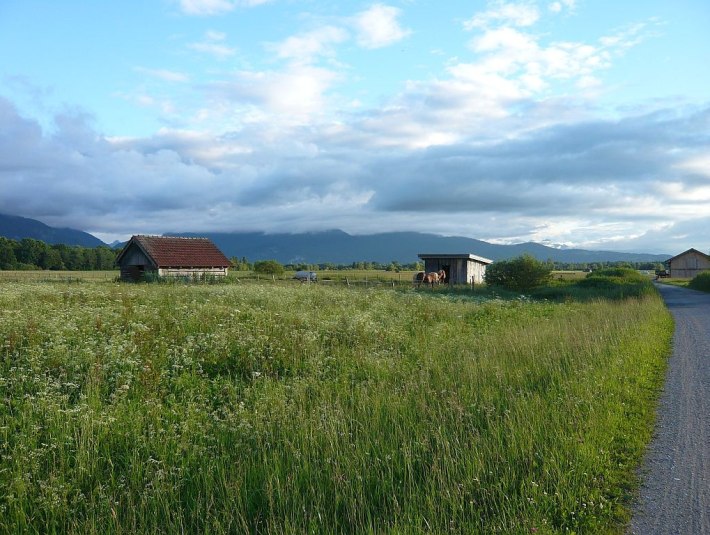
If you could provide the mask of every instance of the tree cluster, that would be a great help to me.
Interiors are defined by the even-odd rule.
[[[116,251],[107,246],[102,246],[93,248],[60,244],[50,245],[42,241],[29,238],[25,238],[19,241],[0,237],[0,270],[110,270],[115,268]]]
[[[253,264],[249,263],[246,257],[243,256],[240,260],[237,256],[232,256],[230,260],[232,268],[237,271],[251,271],[253,268]]]
[[[543,262],[538,260],[529,254],[526,254],[513,259],[497,261],[487,267],[485,278],[487,284],[493,286],[498,286],[520,292],[525,292],[549,282],[553,265],[548,262]]]
[[[304,263],[286,264],[284,268],[297,271],[302,270],[310,271],[325,270],[341,271],[358,270],[382,270],[399,272],[400,271],[420,271],[424,269],[424,264],[421,262],[406,263],[402,264],[394,259],[393,261],[384,263],[380,262],[360,261],[347,264],[338,264],[330,262],[314,264]]]
[[[284,266],[275,260],[265,260],[261,261],[254,262],[254,272],[259,273],[273,275],[283,275],[284,271]]]
[[[640,270],[655,271],[663,269],[663,263],[650,261],[640,262],[616,261],[594,262],[562,262],[554,261],[554,270],[567,271],[596,271],[609,268],[624,267]]]

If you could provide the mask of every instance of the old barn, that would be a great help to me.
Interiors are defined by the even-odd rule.
[[[710,256],[692,248],[671,258],[667,262],[671,277],[678,278],[692,278],[702,272],[710,269]]]
[[[190,238],[135,235],[128,242],[118,256],[116,262],[120,268],[121,279],[129,281],[144,280],[147,274],[152,274],[160,276],[181,276],[197,278],[208,276],[226,276],[230,263],[223,253],[208,238]]]
[[[419,254],[418,256],[425,264],[424,271],[428,273],[443,270],[446,272],[446,281],[450,284],[463,284],[480,283],[484,282],[486,266],[492,263],[492,260],[467,253],[461,254]]]

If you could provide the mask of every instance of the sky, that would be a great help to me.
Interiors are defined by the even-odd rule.
[[[384,1],[312,0],[0,0],[0,213],[36,218],[50,225],[83,229],[108,242],[141,233],[233,231],[298,232],[341,229],[354,235],[396,231],[419,231],[505,243],[535,242],[588,249],[675,254],[691,247],[710,251],[710,4],[705,0]]]

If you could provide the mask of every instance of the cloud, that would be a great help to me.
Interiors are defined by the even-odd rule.
[[[499,3],[493,8],[478,14],[464,22],[464,28],[468,30],[479,28],[485,28],[495,24],[511,25],[517,27],[526,27],[531,26],[539,20],[540,16],[538,9],[534,4],[528,2],[524,3]]]
[[[562,12],[565,8],[570,11],[574,11],[576,4],[576,0],[562,0],[558,1],[555,1],[548,4],[548,9],[554,13],[558,13]]]
[[[671,251],[691,244],[678,237],[706,221],[710,194],[707,157],[710,108],[660,111],[613,121],[599,119],[555,124],[512,137],[496,136],[485,142],[473,136],[442,147],[412,148],[400,144],[385,151],[371,150],[367,120],[337,127],[294,126],[266,131],[256,124],[218,136],[196,131],[165,131],[143,139],[113,139],[103,137],[92,128],[89,116],[57,115],[51,135],[34,121],[21,117],[10,103],[0,99],[0,120],[4,126],[0,143],[0,211],[38,218],[52,224],[82,228],[108,236],[144,232],[231,230],[297,231],[339,227],[351,232],[373,232],[379,230],[421,230],[507,241],[543,240],[601,248],[629,248],[624,238],[649,250]],[[506,123],[494,120],[488,124],[493,129]]]
[[[400,9],[382,4],[375,4],[368,9],[358,14],[352,18],[352,24],[357,33],[357,41],[360,46],[371,49],[380,48],[388,46],[405,38],[411,33],[411,30],[402,28],[397,19],[402,14]]]
[[[552,40],[530,28],[542,16],[533,3],[498,3],[466,22],[471,33],[467,54],[444,63],[438,77],[405,81],[396,93],[375,105],[348,106],[354,96],[341,94],[341,84],[354,75],[338,56],[344,43],[376,48],[404,38],[409,31],[400,25],[401,11],[379,3],[353,17],[328,19],[326,23],[264,46],[272,55],[268,69],[211,70],[209,83],[170,69],[136,67],[147,80],[125,99],[159,110],[168,128],[137,138],[106,137],[97,131],[90,116],[78,112],[56,114],[50,127],[22,115],[9,100],[0,100],[0,211],[122,238],[135,232],[234,230],[303,231],[338,227],[356,233],[390,230],[421,230],[507,242],[534,240],[589,247],[665,251],[703,245],[690,243],[707,226],[710,191],[709,107],[683,108],[674,103],[645,113],[615,110],[613,119],[601,112],[593,96],[603,89],[603,75],[621,55],[647,37],[651,23],[631,25],[590,42]],[[208,29],[192,49],[224,58],[236,53],[223,32]],[[193,3],[191,9],[214,10],[227,2]],[[559,2],[559,11],[574,9],[574,1]]]
[[[189,81],[189,75],[180,72],[163,69],[152,69],[141,67],[136,67],[135,70],[141,73],[160,80],[168,82],[185,82]]]
[[[224,44],[226,38],[226,34],[210,30],[206,32],[203,40],[198,42],[188,44],[188,48],[203,53],[214,56],[219,59],[224,59],[235,54],[237,50]]]
[[[325,94],[337,79],[338,75],[330,70],[306,64],[293,63],[280,71],[241,71],[234,73],[231,80],[211,83],[205,87],[207,93],[213,102],[226,104],[233,109],[241,110],[241,120],[248,122],[270,123],[276,127],[291,124],[301,124],[311,120],[315,120],[330,109]]]
[[[179,0],[180,9],[187,15],[207,16],[224,14],[233,10],[237,7],[252,7],[268,3],[272,0]]]
[[[348,38],[348,34],[344,29],[333,26],[325,26],[309,32],[293,36],[288,38],[281,43],[268,45],[270,48],[275,51],[278,58],[303,62],[309,62],[321,56],[333,57],[335,54],[334,46],[343,42]]]

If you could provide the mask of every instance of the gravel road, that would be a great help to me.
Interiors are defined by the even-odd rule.
[[[673,340],[673,350],[659,407],[654,437],[650,445],[641,472],[642,484],[628,532],[635,535],[675,534],[692,535],[710,535],[710,294],[667,285],[657,285],[675,319],[676,325]]]

